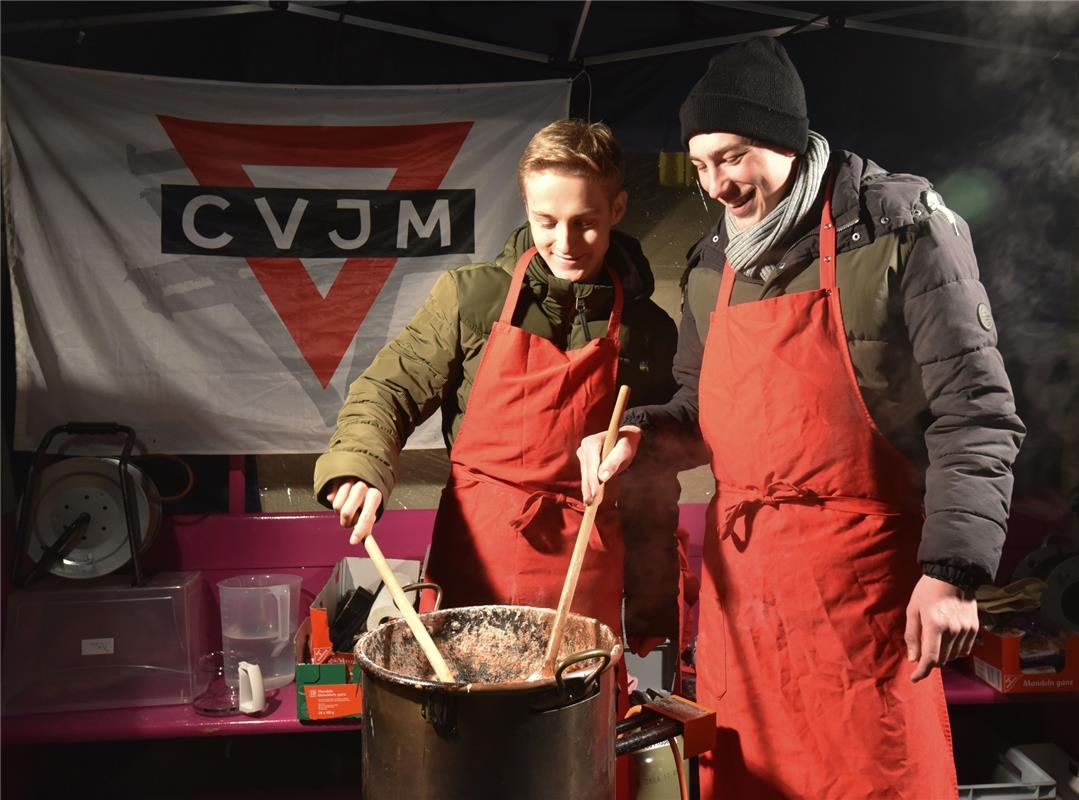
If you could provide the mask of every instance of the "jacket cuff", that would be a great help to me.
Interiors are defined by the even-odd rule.
[[[316,461],[314,473],[314,494],[319,503],[330,509],[331,505],[326,498],[330,482],[336,478],[349,477],[356,478],[379,490],[383,496],[384,506],[394,486],[386,479],[393,475],[380,473],[376,464],[369,459],[355,453],[346,451],[330,451],[321,455]]]
[[[643,406],[636,407],[627,409],[623,417],[622,425],[633,425],[639,427],[643,432],[653,428],[650,418],[644,410]]]
[[[989,582],[989,576],[982,570],[976,567],[939,562],[923,562],[921,565],[923,574],[929,577],[946,582],[966,591],[972,592],[980,586]]]

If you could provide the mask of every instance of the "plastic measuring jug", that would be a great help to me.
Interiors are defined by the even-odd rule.
[[[293,641],[298,625],[301,576],[287,574],[258,574],[233,577],[218,582],[220,601],[225,680],[230,687],[238,687],[240,682],[239,669],[240,661],[259,665],[265,690],[270,690],[285,686],[293,680],[295,664]]]

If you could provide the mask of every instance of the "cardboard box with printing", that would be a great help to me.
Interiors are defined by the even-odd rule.
[[[386,619],[399,617],[399,613],[370,560],[365,558],[347,557],[336,564],[330,579],[312,603],[308,618],[302,622],[296,637],[296,672],[297,716],[302,721],[317,721],[359,717],[362,709],[361,672],[352,651],[357,638]],[[421,561],[386,559],[402,587],[417,582],[421,573]],[[407,594],[414,604],[418,601],[418,590]]]

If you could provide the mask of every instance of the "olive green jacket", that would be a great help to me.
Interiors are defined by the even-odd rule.
[[[398,480],[400,451],[415,428],[441,407],[443,435],[450,449],[460,428],[486,340],[501,311],[517,260],[533,243],[526,225],[512,232],[501,255],[492,262],[453,268],[438,279],[425,303],[398,337],[384,347],[350,388],[328,448],[315,464],[314,491],[325,506],[328,483],[339,477],[355,476],[389,496]],[[677,522],[678,483],[674,473],[652,474],[643,467],[624,480],[636,490],[619,492],[627,557],[626,596],[636,595],[641,616],[651,619],[637,624],[627,611],[628,631],[668,632],[677,627],[677,558],[674,535]],[[606,261],[623,282],[624,304],[621,323],[618,382],[631,386],[631,406],[666,402],[675,390],[671,367],[677,343],[677,326],[650,298],[655,285],[650,267],[635,239],[613,230]],[[574,283],[555,277],[537,254],[529,266],[512,322],[568,351],[606,334],[614,293],[605,270],[594,283]]]

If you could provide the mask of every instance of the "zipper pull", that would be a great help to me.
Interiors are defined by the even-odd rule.
[[[576,307],[584,334],[586,342],[591,340],[586,313],[586,305],[584,299],[580,297],[576,297]]]

